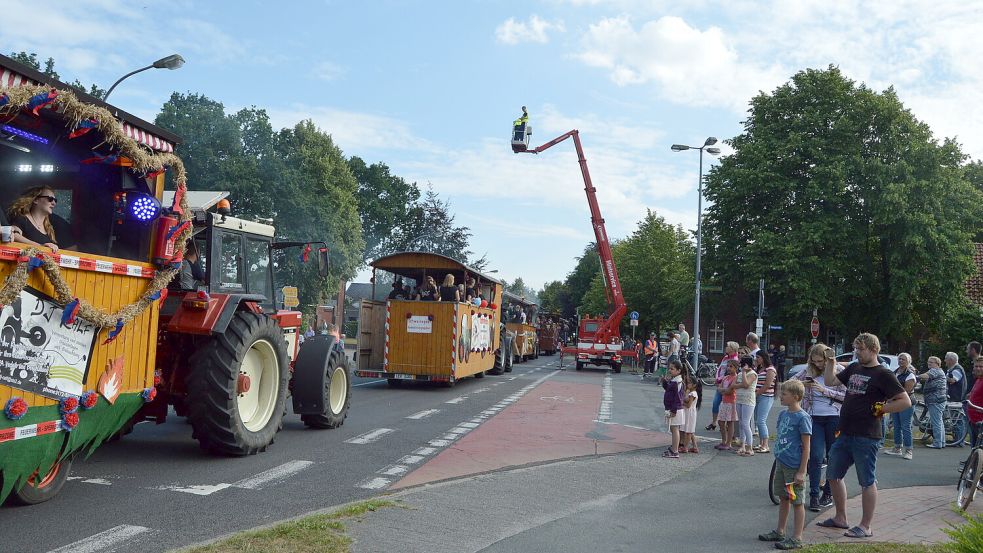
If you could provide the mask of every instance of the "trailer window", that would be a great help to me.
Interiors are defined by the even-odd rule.
[[[241,238],[239,235],[231,234],[222,234],[220,238],[221,242],[220,273],[220,284],[221,288],[240,289],[244,289],[244,283],[242,266],[243,264]]]

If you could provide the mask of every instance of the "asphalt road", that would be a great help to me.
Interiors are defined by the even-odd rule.
[[[353,378],[352,406],[346,423],[336,430],[308,430],[296,415],[289,415],[274,444],[264,453],[242,458],[215,457],[202,451],[191,437],[191,427],[180,417],[170,417],[164,425],[142,424],[122,440],[101,446],[91,458],[73,464],[72,478],[55,499],[34,507],[0,507],[0,552],[90,551],[149,552],[164,551],[380,493],[409,466],[405,458],[427,447],[425,453],[436,454],[449,443],[447,432],[548,373],[547,365],[556,365],[557,357],[543,357],[516,366],[512,374],[460,381],[454,388],[427,386],[392,389],[383,381]]]

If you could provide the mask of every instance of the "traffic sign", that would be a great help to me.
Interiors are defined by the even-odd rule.
[[[810,327],[811,331],[811,334],[814,339],[818,338],[819,332],[819,322],[818,318],[814,316],[812,319]]]
[[[299,306],[299,302],[298,291],[297,287],[291,286],[285,286],[282,288],[283,298],[283,303],[285,307],[295,307]]]
[[[779,331],[783,330],[783,326],[779,325],[769,325],[769,329],[772,330]]]
[[[630,319],[633,321],[637,321],[639,318],[639,313],[636,311],[632,311],[630,314]]]
[[[631,319],[630,322],[630,326],[635,327],[637,327],[639,322],[638,319]]]

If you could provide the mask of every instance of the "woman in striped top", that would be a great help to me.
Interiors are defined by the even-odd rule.
[[[777,378],[777,370],[772,365],[770,357],[767,351],[759,349],[755,355],[754,360],[757,373],[756,402],[754,413],[759,439],[759,445],[753,450],[760,453],[769,452],[769,434],[767,419],[775,399],[775,385]]]

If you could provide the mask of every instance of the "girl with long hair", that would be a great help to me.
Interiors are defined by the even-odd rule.
[[[50,219],[57,201],[54,191],[50,187],[38,186],[28,189],[10,205],[8,214],[12,224],[21,229],[22,234],[14,234],[14,241],[36,246],[48,247],[55,253],[59,249],[54,229]]]
[[[811,347],[808,353],[806,369],[793,378],[803,381],[805,391],[801,407],[813,418],[813,432],[810,437],[810,458],[808,463],[809,489],[809,510],[817,512],[831,505],[832,501],[830,486],[828,482],[821,486],[822,477],[821,466],[834,442],[838,430],[841,406],[847,389],[842,385],[830,387],[824,382],[825,355],[828,350],[833,355],[832,350],[822,343],[817,343]],[[838,373],[842,370],[842,366],[837,365],[834,370]]]

